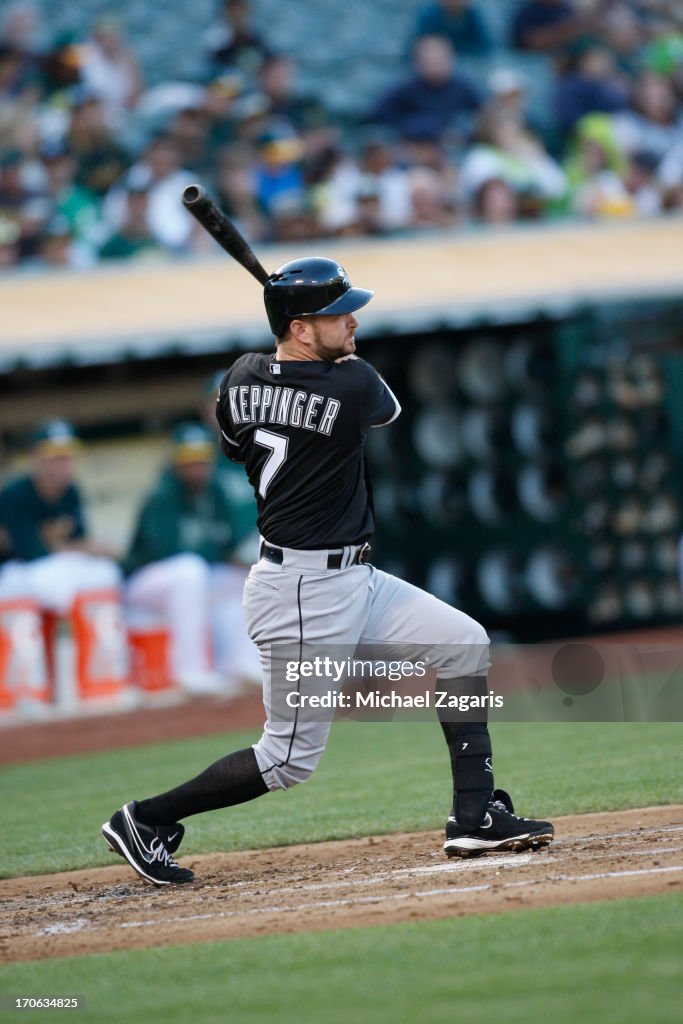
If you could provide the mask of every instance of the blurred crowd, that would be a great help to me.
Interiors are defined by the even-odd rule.
[[[476,0],[433,0],[418,12],[396,82],[383,95],[360,97],[361,115],[344,120],[325,108],[325,94],[305,95],[296,78],[307,57],[304,42],[295,54],[273,51],[266,24],[259,24],[247,0],[217,0],[215,25],[205,27],[205,79],[148,85],[131,40],[113,18],[93,22],[88,36],[53,38],[31,2],[8,4],[0,15],[0,267],[88,267],[99,261],[200,253],[212,245],[181,207],[182,187],[201,179],[253,242],[294,241],[333,236],[388,236],[413,231],[554,217],[650,217],[683,207],[683,6],[679,0],[523,0],[509,5],[506,49],[495,43],[485,13]],[[544,60],[552,74],[542,120],[529,107],[530,82],[513,58],[526,52]]]

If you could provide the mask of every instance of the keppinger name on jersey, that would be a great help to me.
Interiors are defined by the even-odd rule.
[[[253,423],[265,423],[302,428],[329,436],[341,407],[341,402],[337,399],[290,387],[252,384],[229,387],[228,392],[231,417],[234,424]]]

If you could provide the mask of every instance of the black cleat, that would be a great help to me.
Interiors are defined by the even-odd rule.
[[[177,822],[171,825],[148,826],[152,829],[164,845],[170,854],[174,855],[182,842],[185,832],[184,826],[181,823]],[[110,843],[109,848],[112,853],[119,853]],[[118,855],[123,856],[121,853]]]
[[[142,878],[158,886],[190,882],[194,877],[193,872],[177,865],[172,856],[182,840],[184,829],[182,825],[152,827],[143,824],[134,818],[136,805],[135,801],[131,801],[114,814],[109,822],[104,823],[101,830],[102,834],[112,850],[124,857]]]
[[[523,818],[515,815],[511,798],[504,790],[494,790],[484,820],[475,831],[467,831],[461,828],[454,817],[450,817],[446,826],[446,839],[444,850],[448,856],[469,857],[475,856],[488,852],[511,851],[518,852],[529,849],[538,849],[550,843],[554,836],[554,827],[550,822]]]

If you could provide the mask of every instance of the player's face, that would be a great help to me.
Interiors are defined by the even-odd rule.
[[[196,492],[201,492],[208,486],[213,472],[213,463],[209,461],[198,460],[196,461],[178,465],[175,467],[176,473],[182,483],[189,491]]]
[[[36,476],[51,490],[57,492],[64,491],[74,479],[75,473],[75,461],[72,455],[68,454],[46,456],[38,455],[34,461]]]
[[[313,349],[318,357],[327,361],[332,361],[343,356],[351,354],[355,351],[355,331],[360,323],[352,312],[335,316],[324,315],[309,319],[309,323],[313,331]]]

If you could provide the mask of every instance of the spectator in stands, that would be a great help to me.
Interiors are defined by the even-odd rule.
[[[516,193],[520,215],[534,216],[563,199],[567,185],[563,171],[545,150],[539,140],[521,126],[516,116],[503,112],[491,110],[481,117],[478,133],[478,141],[466,154],[460,170],[460,186],[465,199],[471,202],[478,196],[483,185],[490,180],[502,182]],[[496,200],[501,189],[492,190]],[[485,196],[487,204],[494,202]]]
[[[39,97],[39,90],[33,82],[24,82],[22,78],[22,59],[20,53],[0,41],[0,154],[13,150],[29,151],[35,143],[37,132],[32,116]]]
[[[268,103],[269,117],[288,122],[300,135],[320,128],[326,124],[328,119],[325,109],[315,97],[306,97],[298,94],[295,87],[296,65],[291,58],[281,55],[272,55],[262,63],[259,74],[259,88]]]
[[[158,244],[171,251],[179,253],[188,251],[194,231],[194,222],[182,205],[182,193],[185,187],[193,182],[194,176],[180,166],[177,145],[166,133],[154,137],[143,154],[142,159],[132,166],[123,178],[110,192],[105,199],[104,214],[110,233],[117,232],[124,220],[128,188],[148,188],[148,208],[147,221],[150,232]]]
[[[617,141],[613,119],[607,114],[588,114],[577,123],[572,141],[570,155],[565,164],[569,184],[568,201],[568,212],[592,218],[632,216],[637,211],[635,201],[629,193],[625,183],[628,165]]]
[[[419,165],[408,172],[411,208],[411,227],[418,229],[452,227],[456,219],[456,207],[454,195],[444,188],[442,177],[433,169]]]
[[[473,0],[437,0],[423,7],[418,14],[414,35],[418,37],[425,36],[441,36],[446,38],[458,54],[477,57],[488,55],[493,48],[492,40],[485,20]]]
[[[619,69],[624,73],[630,76],[638,71],[643,57],[643,48],[647,42],[652,29],[650,13],[640,4],[635,5],[627,0],[615,0],[606,11],[601,24],[601,39],[612,54]]]
[[[42,52],[43,35],[39,11],[34,4],[20,0],[5,7],[0,24],[0,40],[4,46],[9,48],[19,55],[21,67],[20,71],[21,81],[25,83],[35,78],[38,73]]]
[[[261,211],[267,218],[272,217],[276,206],[285,202],[302,202],[304,198],[304,185],[301,169],[301,160],[303,156],[303,147],[300,139],[287,122],[273,122],[267,132],[258,140],[258,162],[254,170],[254,183],[255,195]]]
[[[359,170],[364,192],[372,191],[377,195],[379,206],[379,224],[383,232],[401,230],[411,226],[411,212],[410,185],[406,170],[401,164],[398,148],[389,135],[373,131],[366,134],[359,156]]]
[[[353,196],[353,219],[342,233],[349,236],[356,235],[367,237],[378,237],[386,234],[387,230],[382,215],[382,206],[381,197],[377,184],[371,176],[362,176],[359,181],[358,186]]]
[[[603,10],[611,0],[597,0],[587,9],[570,0],[530,0],[522,4],[513,18],[511,36],[511,46],[516,49],[549,54],[565,51],[582,38],[593,36],[599,27]]]
[[[233,119],[236,139],[240,142],[255,145],[259,139],[268,128],[270,116],[270,107],[269,102],[263,94],[252,92],[239,97],[234,106]]]
[[[177,147],[178,155],[182,167],[200,176],[206,175],[210,165],[209,158],[208,141],[210,122],[208,115],[203,106],[188,106],[178,111],[173,118],[168,129],[168,134]]]
[[[628,157],[628,164],[624,179],[627,191],[632,196],[637,214],[644,217],[654,217],[661,212],[663,204],[663,195],[657,179],[658,161],[648,153],[636,153]]]
[[[401,139],[401,163],[411,175],[413,170],[427,169],[435,173],[439,180],[439,190],[449,210],[455,208],[458,184],[458,169],[447,148],[435,140],[418,136]]]
[[[267,234],[266,219],[257,202],[253,171],[256,157],[251,147],[243,143],[237,143],[222,150],[218,156],[216,175],[216,185],[217,197],[222,207],[230,217],[236,220],[247,237],[252,240],[263,240]]]
[[[437,36],[425,36],[416,40],[413,47],[413,74],[393,87],[379,100],[366,119],[372,123],[382,124],[394,129],[399,136],[421,135],[439,139],[454,129],[465,135],[469,132],[472,119],[480,105],[480,100],[469,80],[455,71],[455,54],[448,40]]]
[[[57,214],[43,229],[37,241],[37,251],[32,263],[34,269],[76,269],[91,265],[91,259],[83,261],[79,256],[78,248],[75,244],[72,230],[67,219],[63,216]]]
[[[662,160],[677,143],[683,140],[683,113],[677,101],[672,85],[666,78],[650,71],[643,71],[634,82],[631,109],[622,112],[615,117],[616,137],[621,148],[627,153],[648,153],[658,160]]]
[[[377,128],[366,130],[360,152],[356,160],[336,149],[325,181],[318,181],[314,195],[322,232],[348,235],[377,235],[410,228],[412,212],[409,181],[406,169],[401,164],[397,145],[390,134]]]
[[[22,154],[14,149],[0,153],[0,236],[3,249],[3,266],[12,266],[23,257],[30,255],[32,242],[41,224],[34,225],[27,213],[33,194],[26,185],[22,175],[23,163]]]
[[[560,148],[555,129],[550,117],[542,123],[538,122],[536,117],[529,109],[528,78],[516,69],[503,65],[494,69],[488,77],[487,83],[489,96],[486,106],[486,111],[501,114],[516,120],[519,125],[544,141],[549,150],[555,155]]]
[[[45,176],[45,196],[50,205],[49,211],[52,224],[45,241],[54,240],[55,244],[47,249],[56,251],[60,248],[56,239],[63,239],[68,235],[73,240],[74,248],[72,259],[76,265],[87,266],[93,262],[102,234],[98,203],[92,192],[76,182],[76,163],[70,151],[62,143],[44,147],[41,155]],[[60,262],[54,258],[49,262]]]
[[[214,434],[197,423],[182,423],[173,434],[170,466],[166,468],[140,511],[125,566],[130,575],[125,593],[130,621],[155,615],[169,627],[171,638],[171,665],[176,681],[190,693],[235,692],[244,678],[260,678],[256,650],[249,640],[241,611],[241,595],[247,570],[228,563],[235,546],[231,522],[232,508],[215,473],[216,448]]]
[[[247,75],[255,75],[263,61],[270,55],[270,51],[261,36],[251,26],[251,9],[249,0],[224,0],[221,21],[207,33],[207,47],[215,64],[222,68],[238,68]]]
[[[474,195],[472,207],[473,213],[476,219],[487,225],[498,226],[512,223],[521,216],[519,197],[516,191],[506,182],[498,178],[489,178],[481,184]]]
[[[557,117],[560,130],[564,137],[568,136],[577,121],[586,114],[594,112],[614,113],[625,108],[629,101],[628,85],[617,69],[613,57],[604,46],[590,46],[581,51],[570,64],[566,72],[559,77],[557,88]]]
[[[679,100],[683,101],[683,25],[679,16],[675,18],[675,7],[669,18],[656,20],[650,32],[649,42],[642,54],[642,65],[649,70],[669,78],[676,90]]]
[[[235,120],[235,105],[238,98],[244,93],[245,85],[243,76],[236,72],[226,72],[207,83],[205,99],[203,109],[208,121],[206,144],[207,159],[213,161],[215,154],[226,145],[234,143],[236,137]]]
[[[318,155],[316,165],[310,164],[308,168],[309,175],[308,184],[312,202],[317,212],[319,226],[323,235],[346,234],[354,234],[358,211],[356,197],[361,179],[361,172],[357,162],[337,144],[331,144],[327,149]]]
[[[164,250],[152,233],[148,225],[149,188],[143,185],[127,189],[126,195],[123,223],[106,241],[100,250],[100,259],[134,259],[138,261],[151,258],[157,258],[164,254]]]
[[[0,271],[14,268],[18,266],[21,258],[20,237],[21,234],[19,226],[14,222],[3,219],[2,214],[0,214]]]
[[[659,165],[657,173],[657,179],[663,198],[664,204],[669,208],[680,208],[680,202],[681,190],[683,186],[683,138],[673,146]]]
[[[29,160],[30,173],[24,174],[25,162],[21,161],[15,168],[0,174],[0,178],[5,184],[14,177],[18,188],[10,198],[11,210],[8,214],[10,220],[19,226],[18,243],[21,261],[28,261],[36,255],[40,236],[53,212],[52,205],[47,197],[40,192],[44,182],[42,167]],[[4,204],[0,199],[0,210]],[[37,165],[37,174],[33,173]],[[9,160],[13,154],[8,154]],[[9,198],[6,191],[5,196]]]
[[[104,196],[129,166],[131,160],[108,122],[106,107],[96,95],[87,86],[76,86],[71,94],[72,108],[64,142],[76,164],[76,182],[100,198]]]
[[[78,593],[88,590],[117,587],[120,582],[120,571],[106,549],[88,538],[82,495],[75,478],[75,459],[79,446],[72,426],[64,420],[53,419],[40,425],[32,437],[31,470],[9,481],[0,492],[0,526],[10,543],[10,560],[4,565],[0,574],[0,593],[3,597],[28,596],[43,608],[59,614],[68,614]]]
[[[520,122],[524,122],[526,116],[527,84],[525,77],[513,68],[501,66],[496,68],[490,73],[487,83],[489,95],[488,108],[495,107],[501,112],[505,112],[515,116]]]
[[[119,25],[110,17],[96,23],[92,32],[92,38],[81,47],[81,78],[86,87],[101,100],[109,114],[112,123],[117,123],[123,111],[133,107],[142,94],[144,86],[142,74],[135,57],[126,44]]]
[[[275,198],[271,206],[268,238],[274,242],[280,243],[301,242],[319,237],[319,233],[315,209],[308,196],[307,191],[303,190],[298,193],[284,194]]]
[[[55,106],[67,102],[68,94],[72,87],[81,84],[81,53],[73,33],[64,33],[55,39],[50,50],[44,55],[41,64],[41,88],[47,100]]]

